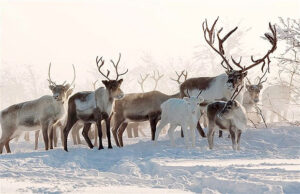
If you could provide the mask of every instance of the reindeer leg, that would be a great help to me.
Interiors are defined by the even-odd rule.
[[[204,131],[199,122],[197,122],[197,129],[200,135],[205,138],[206,136]]]
[[[119,147],[120,147],[120,145],[118,139],[117,133],[119,128],[123,122],[124,120],[125,119],[121,119],[117,117],[117,114],[113,114],[113,118],[114,124],[112,132],[115,140],[116,145]]]
[[[39,149],[38,148],[38,142],[40,130],[36,130],[38,131],[35,131],[35,150]]]
[[[0,154],[4,153],[3,152],[3,150],[4,144],[7,152],[7,153],[11,153],[8,142],[11,140],[11,136],[12,136],[16,129],[12,128],[4,128],[3,124],[2,127],[2,135],[0,141]]]
[[[172,124],[171,123],[168,131],[168,135],[171,142],[171,146],[175,147],[174,132],[176,128],[176,125]]]
[[[57,147],[58,138],[57,135],[57,127],[54,127],[53,130],[54,146],[55,147]]]
[[[151,139],[153,142],[155,138],[156,126],[158,122],[158,116],[156,115],[154,116],[150,116],[149,121],[150,119],[151,133]]]
[[[118,137],[120,145],[120,147],[123,147],[123,138],[122,137],[125,130],[128,125],[128,123],[124,123],[126,122],[122,123],[122,125],[121,125],[119,130],[118,131]]]
[[[138,135],[139,129],[139,125],[136,123],[134,123],[133,131],[135,139],[137,137],[139,137],[139,133]]]
[[[53,126],[51,126],[50,129],[49,140],[50,138],[50,149],[53,149]]]
[[[94,142],[94,146],[97,147],[98,147],[98,137],[97,139],[98,135],[98,129],[96,125],[94,125],[94,135],[95,137]]]
[[[181,126],[181,136],[183,139],[184,135],[183,130]]]
[[[107,131],[106,128],[107,130],[106,123],[106,119],[105,122],[102,122],[102,135],[103,133],[102,138],[105,139],[106,139],[107,135]],[[109,122],[110,122],[110,121],[109,120]]]
[[[126,129],[127,133],[127,137],[129,138],[132,138],[133,137],[132,134],[132,128],[130,124],[129,127],[128,125]]]
[[[208,128],[209,128],[208,133],[208,139],[209,149],[213,149],[214,141],[213,143],[214,135],[214,127],[215,129],[214,121],[209,121]]]
[[[29,136],[29,132],[25,132],[24,139],[24,140],[29,142],[30,140]]]
[[[220,139],[223,135],[223,131],[221,130],[219,130],[219,137]]]
[[[99,148],[98,149],[100,150],[105,148],[103,148],[102,139],[102,130],[101,117],[97,122],[98,135],[99,141]]]
[[[73,126],[77,121],[77,119],[75,115],[68,115],[68,120],[66,125],[64,129],[63,130],[63,134],[64,142],[63,140],[64,144],[63,142],[64,150],[67,151],[68,151],[67,146],[67,141],[68,135],[70,131]]]
[[[157,127],[155,134],[155,142],[156,144],[159,136],[159,134],[160,134],[162,129],[168,124],[166,120],[163,118],[165,117],[163,117]]]
[[[237,150],[240,150],[240,140],[242,132],[241,130],[238,130],[238,134],[237,143]]]
[[[230,128],[229,130],[232,142],[232,146],[233,150],[236,150],[236,143],[235,136],[235,132]]]
[[[91,123],[85,123],[84,126],[82,133],[83,136],[88,145],[91,149],[94,147],[90,140],[88,136],[88,132],[90,129]]]
[[[9,144],[10,138],[5,144],[5,146],[7,153],[11,153],[10,147]]]
[[[77,145],[78,144],[77,139],[77,135],[78,131],[77,133],[78,128],[74,126],[71,131],[72,138],[73,144],[73,145]]]
[[[45,150],[48,150],[49,148],[49,143],[48,134],[49,124],[51,123],[47,122],[45,123],[43,123],[42,128],[42,132],[45,146]]]
[[[106,118],[105,120],[106,130],[106,134],[108,142],[108,149],[112,149],[111,141],[110,128],[110,118]]]

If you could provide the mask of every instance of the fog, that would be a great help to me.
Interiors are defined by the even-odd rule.
[[[273,0],[269,1],[254,0],[244,1],[176,1],[172,0],[166,1],[151,0],[147,1],[122,0],[102,1],[57,0],[45,1],[18,1],[10,0],[0,2],[0,108],[2,109],[12,104],[36,98],[50,93],[47,80],[48,64],[52,62],[52,79],[59,83],[73,80],[72,63],[76,68],[76,91],[93,90],[92,82],[103,77],[97,72],[95,60],[96,56],[102,56],[106,59],[105,67],[111,68],[110,59],[117,60],[118,54],[122,53],[120,65],[121,70],[129,69],[129,73],[124,76],[124,82],[122,87],[125,92],[142,92],[137,82],[140,73],[150,73],[154,70],[158,70],[164,75],[157,89],[168,94],[177,92],[178,85],[169,78],[176,77],[175,72],[187,69],[189,73],[189,77],[217,75],[224,72],[223,68],[219,65],[221,59],[208,48],[203,38],[202,23],[206,17],[210,25],[217,16],[221,16],[217,27],[224,27],[225,33],[238,25],[238,31],[229,38],[228,44],[237,43],[235,48],[227,48],[234,57],[243,56],[244,66],[250,64],[249,55],[260,56],[266,52],[270,45],[267,41],[262,39],[263,34],[268,31],[268,22],[277,23],[279,16],[284,17],[299,18],[300,2],[296,1]],[[254,79],[260,71],[258,67],[250,70],[249,77]],[[145,85],[145,91],[153,89],[153,81],[149,79]],[[272,63],[270,78],[276,76],[276,65]],[[280,43],[275,54],[281,51]],[[211,56],[212,60],[207,57]]]

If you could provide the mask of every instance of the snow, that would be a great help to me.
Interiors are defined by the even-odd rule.
[[[90,149],[85,145],[72,146],[71,140],[69,142],[70,148],[68,154],[59,147],[49,151],[44,151],[43,141],[40,141],[39,150],[35,151],[33,142],[15,141],[11,141],[12,154],[6,154],[0,155],[0,193],[30,193],[34,192],[61,193],[81,193],[85,192],[94,193],[201,193],[209,194],[226,193],[299,193],[300,187],[300,127],[283,125],[274,125],[269,129],[262,128],[258,129],[249,129],[241,135],[241,151],[232,151],[231,142],[224,133],[224,138],[215,137],[215,145],[213,150],[208,149],[207,139],[197,136],[196,143],[196,148],[185,148],[184,141],[179,135],[179,129],[175,134],[177,146],[171,148],[168,136],[161,134],[156,145],[150,140],[150,129],[143,129],[148,136],[131,139],[124,138],[125,147],[121,148],[114,146],[112,150],[108,150],[106,140],[104,140],[105,149],[100,151],[96,149]],[[33,133],[30,139],[33,140]]]

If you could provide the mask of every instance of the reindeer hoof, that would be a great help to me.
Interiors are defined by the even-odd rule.
[[[100,150],[104,149],[103,146],[101,146],[97,149]]]
[[[108,149],[113,149],[113,147],[112,146],[108,146]]]
[[[68,152],[68,149],[66,148],[63,149],[67,152]]]

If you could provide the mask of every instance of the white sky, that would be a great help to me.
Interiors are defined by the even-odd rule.
[[[169,58],[180,57],[187,59],[192,57],[196,46],[204,43],[201,25],[205,17],[211,22],[220,15],[219,25],[224,24],[226,32],[238,25],[240,29],[252,28],[243,38],[245,50],[252,50],[264,52],[270,45],[260,38],[268,29],[268,22],[278,22],[278,16],[300,18],[300,0],[265,0],[221,1],[211,0],[207,1],[175,0],[91,0],[87,1],[55,0],[25,1],[8,0],[0,2],[0,66],[5,67],[9,66],[12,71],[21,70],[24,64],[31,65],[41,78],[46,79],[48,63],[52,62],[53,73],[56,80],[63,81],[72,78],[71,64],[75,64],[77,71],[77,83],[91,75],[86,71],[95,71],[95,55],[102,55],[107,59],[116,58],[121,51],[123,57],[121,61],[129,70],[139,66],[144,52],[151,54],[162,66]]]

